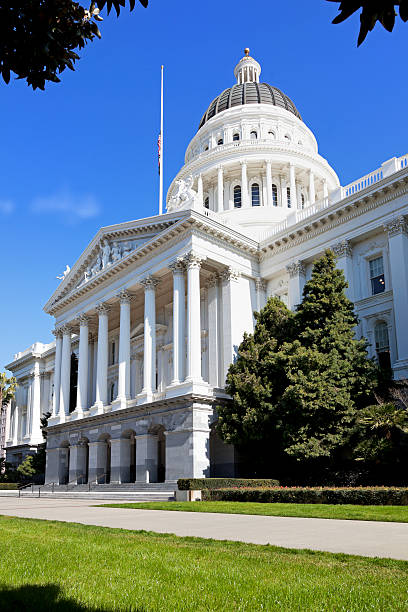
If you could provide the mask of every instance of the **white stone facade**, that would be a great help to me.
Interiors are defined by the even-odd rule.
[[[229,364],[233,361],[244,331],[253,332],[255,310],[261,309],[269,295],[278,296],[292,309],[300,302],[305,281],[309,278],[313,263],[328,247],[333,248],[349,283],[348,296],[354,301],[360,322],[357,334],[368,337],[371,354],[392,367],[396,378],[408,377],[408,199],[408,157],[393,158],[374,171],[343,188],[335,172],[319,154],[315,137],[298,115],[280,105],[256,102],[227,107],[206,120],[187,148],[185,163],[168,190],[166,214],[102,228],[66,275],[44,308],[55,320],[55,341],[50,345],[35,345],[7,366],[18,378],[19,390],[11,412],[10,434],[6,443],[8,456],[26,444],[40,443],[39,416],[50,407],[46,482],[135,482],[172,481],[184,476],[234,475],[234,450],[221,442],[214,433],[217,404],[228,400],[223,389]],[[238,84],[259,83],[260,65],[246,54],[235,70]]]

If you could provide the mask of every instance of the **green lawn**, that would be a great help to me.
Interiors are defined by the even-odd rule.
[[[408,522],[408,506],[374,506],[346,505],[314,504],[266,503],[242,502],[231,502],[211,501],[209,502],[156,502],[113,504],[103,504],[110,507],[161,510],[220,513],[277,516],[302,517],[336,519],[399,522]]]
[[[406,611],[408,607],[408,562],[306,551],[300,551],[235,542],[217,541],[63,523],[0,516],[0,610],[15,612],[102,610],[111,612],[198,611],[310,611],[317,612]]]

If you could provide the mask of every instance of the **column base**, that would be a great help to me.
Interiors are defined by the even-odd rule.
[[[148,391],[142,390],[142,392],[141,393],[137,395],[137,405],[142,404],[149,403],[153,401],[153,393],[152,391]]]
[[[84,411],[81,409],[75,408],[75,409],[71,414],[71,420],[75,420],[82,419],[84,416]]]
[[[112,411],[116,411],[121,409],[125,409],[127,407],[127,403],[130,398],[124,397],[118,397],[111,403]]]
[[[196,393],[202,395],[210,395],[212,387],[208,383],[201,379],[201,380],[186,379],[184,382],[173,384],[167,387],[165,392],[166,398],[170,398],[191,393]]]
[[[99,415],[104,413],[104,405],[102,402],[98,402],[91,406],[89,410],[91,416]]]

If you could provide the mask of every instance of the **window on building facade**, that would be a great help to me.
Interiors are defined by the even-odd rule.
[[[270,138],[274,139],[275,137],[275,133],[273,131],[269,131],[268,134]]]
[[[252,206],[260,206],[260,188],[258,183],[254,183],[251,188]]]
[[[385,285],[384,268],[383,257],[381,256],[376,258],[369,261],[369,266],[371,286],[372,295],[381,293],[385,291]]]
[[[289,135],[287,133],[284,137],[285,140],[290,141],[291,139]]]
[[[379,364],[382,369],[390,369],[391,367],[390,353],[389,340],[388,327],[386,323],[383,321],[377,323],[374,330],[375,336],[375,344],[377,356]]]
[[[221,138],[219,139],[218,139],[217,143],[218,145],[222,145],[223,143],[223,139]]]
[[[206,197],[204,201],[204,207],[208,209],[209,209],[209,197]]]
[[[234,133],[233,136],[233,141],[238,141],[240,140],[240,136],[239,133]]]
[[[291,194],[290,187],[288,187],[286,188],[287,198],[287,207],[290,208],[291,208]]]
[[[273,206],[278,206],[278,192],[276,184],[272,184],[272,200]]]
[[[110,387],[110,402],[112,403],[114,401],[115,397],[115,385],[113,382]]]
[[[241,207],[242,202],[241,193],[241,187],[238,185],[234,187],[234,208],[238,208]]]
[[[257,132],[255,131],[251,131],[250,134],[250,139],[252,140],[256,140],[257,138]]]
[[[305,198],[304,194],[301,194],[301,208],[304,209],[305,205]]]
[[[116,348],[114,340],[111,344],[111,358],[110,363],[112,366],[115,362],[115,350]]]

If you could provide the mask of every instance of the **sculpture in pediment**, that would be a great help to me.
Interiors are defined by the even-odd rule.
[[[192,188],[194,180],[191,174],[184,179],[177,180],[175,184],[176,186],[172,196],[169,202],[170,206],[172,207],[178,208],[189,202],[195,203],[197,196],[197,192]]]

